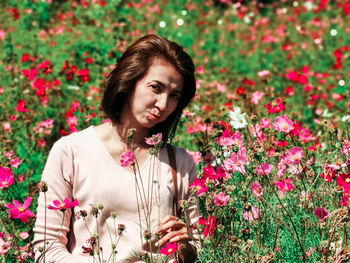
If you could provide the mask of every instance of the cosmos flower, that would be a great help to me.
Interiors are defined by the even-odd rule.
[[[28,209],[32,201],[32,199],[33,198],[29,197],[24,201],[23,205],[21,204],[16,200],[13,201],[14,204],[9,203],[8,205],[7,203],[7,208],[9,208],[8,213],[10,213],[10,218],[19,219],[23,222],[28,222],[29,218],[34,217],[36,217],[34,213]]]
[[[294,121],[288,118],[287,115],[283,115],[275,118],[275,122],[273,124],[273,128],[278,131],[288,133],[292,131],[293,129]]]
[[[123,167],[127,167],[134,164],[135,162],[135,156],[131,150],[130,152],[126,152],[122,153],[120,163],[121,161],[121,166]]]
[[[259,198],[263,195],[264,191],[264,189],[260,184],[259,182],[255,182],[251,184],[250,189],[254,195],[258,198]]]
[[[316,207],[315,210],[315,215],[319,218],[321,222],[324,222],[326,218],[330,217],[329,216],[329,215],[328,211],[324,208],[320,208]]]
[[[160,251],[161,254],[168,256],[174,253],[178,250],[179,247],[177,242],[169,243],[171,242],[167,243],[166,242],[166,247],[161,248]]]
[[[221,207],[226,206],[230,198],[230,196],[225,194],[226,193],[221,192],[218,194],[214,195],[214,203],[216,206],[220,206]]]
[[[152,137],[147,137],[145,138],[145,142],[149,145],[158,145],[162,140],[162,133],[157,133],[157,134],[150,136]]]
[[[273,171],[274,167],[272,164],[267,163],[263,163],[259,165],[256,169],[257,173],[260,175],[268,175]]]
[[[260,210],[259,207],[250,206],[250,211],[248,211],[244,210],[243,213],[243,218],[247,220],[248,221],[250,221],[258,219],[260,214]]]
[[[227,171],[231,171],[234,172],[238,171],[242,173],[242,174],[246,174],[245,166],[247,162],[246,152],[246,148],[244,147],[242,147],[237,153],[233,152],[230,158],[226,160],[224,160],[224,166]]]
[[[288,164],[299,164],[304,155],[303,150],[301,147],[293,147],[293,148],[286,152],[285,157],[286,157],[285,159]]]
[[[204,226],[203,233],[203,235],[207,237],[208,236],[213,236],[216,226],[216,216],[214,216],[208,215],[207,219],[206,220],[202,217],[199,218],[199,224]]]
[[[58,210],[64,210],[68,208],[72,208],[80,204],[79,203],[77,200],[71,201],[71,199],[67,197],[68,198],[65,198],[63,202],[61,202],[58,200],[54,200],[53,202],[53,206],[51,205],[48,206],[49,209]]]
[[[234,110],[229,112],[230,122],[231,126],[235,129],[245,128],[244,127],[248,125],[245,115],[247,114],[245,113],[241,113],[241,109],[238,107],[234,107]]]
[[[0,167],[0,189],[3,189],[8,187],[14,183],[14,176],[12,170],[9,168],[4,167]]]

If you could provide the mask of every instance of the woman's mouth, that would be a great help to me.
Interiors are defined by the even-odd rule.
[[[159,120],[160,119],[160,115],[150,113],[149,118],[151,120]]]

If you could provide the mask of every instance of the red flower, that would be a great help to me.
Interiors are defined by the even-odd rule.
[[[29,109],[26,109],[26,102],[23,100],[18,100],[17,111],[20,112],[29,112]]]
[[[202,217],[199,218],[199,224],[205,226],[203,230],[204,232],[203,231],[204,236],[213,236],[216,226],[215,227],[216,220],[216,216],[212,217],[209,215],[206,220]]]
[[[350,173],[340,173],[338,177],[337,176],[337,181],[338,185],[343,187],[345,189],[349,189],[350,187]]]
[[[16,200],[13,201],[14,204],[9,203],[8,205],[7,203],[7,208],[9,208],[8,213],[10,213],[10,218],[19,219],[23,222],[28,222],[28,219],[32,217],[35,217],[35,214],[31,211],[27,209],[30,205],[32,201],[32,199],[33,198],[29,197],[24,201],[23,205],[21,204]]]
[[[268,110],[268,113],[277,113],[285,110],[285,106],[283,102],[279,99],[281,98],[276,98],[275,100],[270,103],[265,105],[265,106]]]
[[[48,207],[49,209],[60,210],[64,210],[68,208],[72,208],[80,204],[79,203],[77,200],[71,201],[71,199],[67,197],[68,198],[65,198],[63,202],[61,202],[58,200],[54,200],[53,202],[54,206],[50,205]]]
[[[335,170],[330,167],[326,167],[325,171],[323,173],[322,171],[321,177],[326,181],[324,182],[329,182],[333,179],[336,174],[336,170]]]
[[[161,248],[160,253],[165,255],[168,256],[174,253],[178,250],[179,247],[177,242],[172,242],[174,243],[168,243],[166,244],[166,248]]]

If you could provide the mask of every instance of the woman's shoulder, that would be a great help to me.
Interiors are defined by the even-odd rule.
[[[53,149],[57,148],[59,149],[74,148],[79,147],[79,145],[84,145],[92,139],[94,135],[94,130],[93,126],[89,126],[89,127],[77,132],[72,133],[68,135],[62,137],[55,142],[53,146]]]

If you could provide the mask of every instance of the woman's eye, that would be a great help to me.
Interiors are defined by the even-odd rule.
[[[177,94],[172,94],[171,97],[177,100],[179,99],[179,95]]]
[[[160,87],[157,85],[151,85],[152,88],[158,92],[161,91]]]

